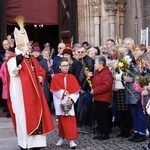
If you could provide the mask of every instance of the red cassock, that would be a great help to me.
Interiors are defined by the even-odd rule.
[[[68,92],[68,95],[74,94],[79,92],[80,91],[80,87],[77,80],[76,79],[72,74],[64,73],[59,73],[53,76],[51,84],[50,89],[50,90],[55,93],[55,92],[59,93],[60,90],[63,90]],[[76,120],[75,116],[71,115],[69,116],[59,115],[58,118],[58,125],[59,133],[58,133],[60,137],[64,137],[68,140],[72,140],[77,138],[78,136],[77,131],[77,127]],[[62,94],[62,98],[54,97],[54,102],[57,101],[59,105],[59,100],[63,100],[63,96]],[[59,108],[55,106],[57,110]],[[73,111],[75,110],[72,107]],[[63,78],[66,77],[66,79]],[[65,97],[64,98],[65,100]]]
[[[80,88],[79,84],[75,77],[71,74],[61,73],[56,74],[53,78],[50,86],[50,90],[53,91],[58,91],[62,89],[66,90],[70,94],[78,92],[80,89]],[[65,88],[64,77],[66,77],[66,86]]]
[[[44,70],[39,64],[35,58],[31,56],[30,58],[32,62],[35,69],[35,73],[33,70],[28,60],[24,59],[21,63],[22,67],[19,71],[19,75],[21,80],[23,94],[24,100],[25,113],[26,117],[27,134],[30,135],[36,130],[40,123],[42,123],[42,128],[43,134],[45,134],[49,133],[54,130],[54,126],[51,114],[48,107],[46,99],[41,86],[37,78],[37,76],[42,76],[44,80],[45,76],[45,72]],[[12,120],[14,125],[15,131],[16,133],[16,125],[15,114],[13,113],[11,100],[9,90],[8,92],[8,105],[11,115]],[[10,78],[8,74],[8,70],[6,68],[7,74],[7,76],[8,88],[10,83]],[[16,56],[14,53],[14,56],[12,56],[9,58]]]

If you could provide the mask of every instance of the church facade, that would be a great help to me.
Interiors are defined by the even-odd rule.
[[[78,0],[78,24],[79,40],[80,42],[85,40],[95,46],[102,45],[104,45],[105,41],[109,38],[115,39],[116,36],[119,36],[120,38],[131,37],[134,39],[135,43],[140,43],[141,28],[145,28],[149,26],[148,22],[150,17],[150,12],[148,8],[150,8],[150,1],[146,0],[93,0],[86,0],[82,1]]]

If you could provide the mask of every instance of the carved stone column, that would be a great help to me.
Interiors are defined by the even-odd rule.
[[[92,0],[91,2],[93,14],[94,20],[94,25],[95,39],[95,46],[99,46],[100,44],[100,22],[101,8],[101,0]]]
[[[106,5],[106,8],[105,8],[108,13],[109,17],[109,30],[110,38],[114,39],[115,37],[115,17],[117,10],[117,0],[106,0],[104,1]]]
[[[123,36],[124,21],[125,7],[126,3],[127,5],[127,0],[118,0],[119,8],[119,34],[120,38],[123,38],[124,34]]]

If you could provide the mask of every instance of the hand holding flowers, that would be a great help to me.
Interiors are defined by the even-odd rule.
[[[134,74],[130,71],[129,67],[131,60],[131,59],[129,55],[124,56],[123,52],[122,54],[121,52],[119,58],[118,63],[118,67],[123,71],[125,75],[129,75],[130,74],[134,76]]]
[[[127,82],[132,82],[131,75],[132,76],[134,77],[135,75],[131,72],[129,66],[130,68],[130,63],[132,59],[131,59],[129,55],[125,55],[124,53],[120,53],[120,56],[118,62],[118,68],[122,70],[124,74],[123,77],[124,81]],[[131,95],[134,100],[136,100],[136,98],[134,94],[132,92],[127,86],[126,89],[130,95]],[[129,76],[130,74],[131,76]]]
[[[124,75],[123,78],[125,82],[131,82],[131,78],[128,76]]]
[[[141,93],[142,96],[147,96],[148,94],[148,90],[146,89],[144,89]]]
[[[148,91],[146,90],[149,89],[149,85],[148,87],[149,83],[149,77],[147,76],[136,76],[135,79],[134,85],[133,85],[136,91],[142,93],[140,94],[144,96],[147,95]]]
[[[148,86],[149,84],[149,77],[145,75],[146,76],[137,76],[135,77],[135,81],[137,81],[141,87]]]

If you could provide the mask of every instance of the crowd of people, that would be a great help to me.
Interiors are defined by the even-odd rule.
[[[92,139],[101,141],[109,139],[109,134],[111,133],[112,123],[115,121],[119,122],[120,133],[116,136],[118,137],[127,138],[128,141],[133,142],[141,142],[145,141],[146,129],[150,132],[150,123],[147,105],[150,100],[150,54],[145,45],[141,44],[135,45],[133,39],[129,37],[126,38],[117,42],[113,39],[108,39],[104,46],[95,47],[90,45],[87,41],[80,44],[69,45],[64,43],[59,43],[57,50],[52,49],[49,42],[44,44],[44,49],[42,50],[37,42],[32,45],[28,45],[29,43],[28,38],[23,37],[23,41],[20,37],[15,36],[15,41],[10,35],[3,41],[2,45],[4,50],[0,52],[0,63],[1,67],[0,72],[0,77],[2,81],[3,88],[2,93],[5,109],[7,112],[7,117],[11,117],[13,121],[16,134],[18,138],[18,144],[21,149],[39,149],[46,146],[46,135],[54,130],[54,126],[52,120],[51,113],[55,113],[58,121],[58,135],[60,138],[56,145],[60,147],[63,143],[65,138],[69,141],[69,147],[73,148],[77,147],[74,141],[78,136],[78,133],[88,134],[96,130],[96,135]],[[150,149],[150,143],[141,149]],[[65,109],[69,109],[67,115]],[[21,27],[20,31],[25,31]],[[145,77],[143,82],[142,77]],[[67,107],[71,105],[70,109]]]

